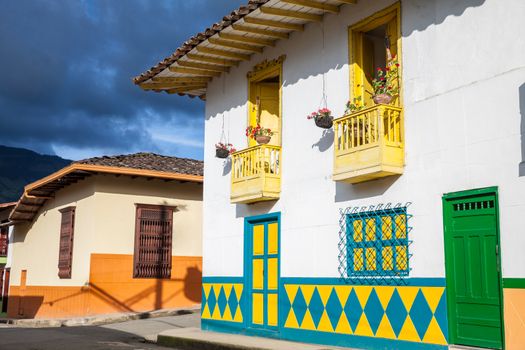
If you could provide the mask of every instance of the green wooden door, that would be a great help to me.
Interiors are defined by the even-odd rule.
[[[499,258],[499,247],[497,209],[497,200],[496,193],[479,190],[446,195],[443,200],[444,210],[445,251],[450,344],[502,349],[502,327],[501,296]]]

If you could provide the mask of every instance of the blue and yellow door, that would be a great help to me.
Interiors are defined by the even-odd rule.
[[[248,328],[272,331],[278,331],[278,300],[279,278],[280,217],[279,213],[247,218],[245,222],[245,233],[246,237],[245,256],[245,284],[247,287],[248,304],[247,309],[249,317],[246,320]]]

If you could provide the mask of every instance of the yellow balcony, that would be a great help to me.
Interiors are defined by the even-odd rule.
[[[258,145],[232,154],[232,166],[231,203],[252,203],[260,201],[275,200],[279,198],[281,185],[281,167],[280,163],[281,155],[281,147],[270,145]]]
[[[334,120],[334,167],[333,180],[338,181],[345,181],[351,183],[357,183],[397,174],[402,174],[404,166],[404,142],[402,109],[391,105],[377,105]]]

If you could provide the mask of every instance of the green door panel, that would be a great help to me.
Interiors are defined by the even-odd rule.
[[[500,273],[498,251],[497,197],[492,194],[482,194],[480,195],[465,195],[455,198],[449,195],[444,198],[445,251],[450,343],[454,344],[499,349],[503,348]]]

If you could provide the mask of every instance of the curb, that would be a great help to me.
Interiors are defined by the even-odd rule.
[[[217,342],[209,341],[201,339],[194,339],[183,337],[179,337],[171,335],[170,336],[159,334],[157,338],[157,345],[187,350],[269,350],[266,348],[256,348],[252,346],[246,346],[235,344],[229,344]]]
[[[113,314],[67,319],[12,319],[0,320],[0,322],[23,328],[43,328],[64,327],[87,326],[95,326],[113,323],[125,322],[126,321],[144,319],[191,314],[200,312],[200,305],[191,308],[165,309],[146,312],[142,312],[118,314]]]

